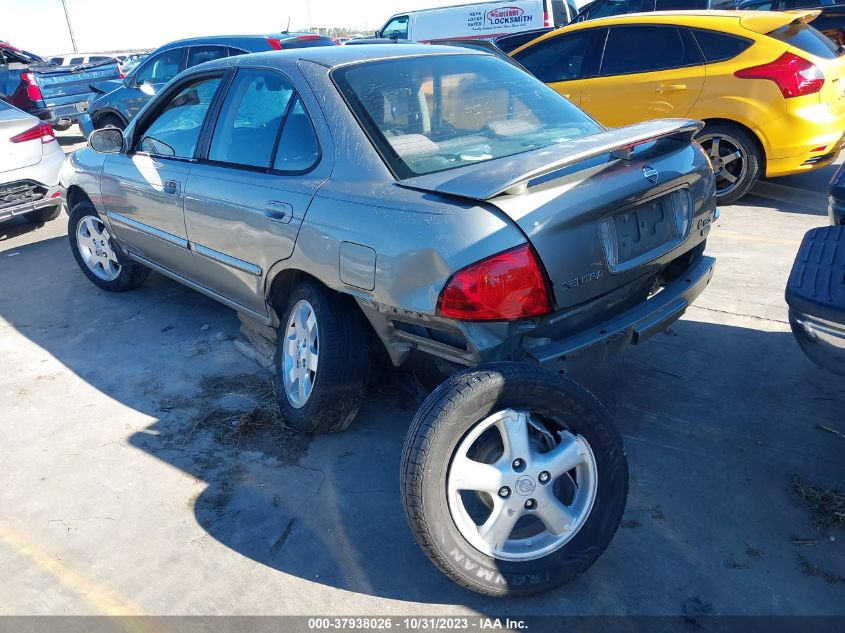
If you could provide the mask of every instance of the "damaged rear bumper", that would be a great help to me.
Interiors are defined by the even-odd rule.
[[[611,319],[589,329],[558,340],[523,338],[522,345],[530,360],[551,369],[563,369],[604,359],[620,352],[629,346],[639,344],[680,318],[691,304],[704,290],[712,278],[716,259],[709,257],[699,257],[681,276],[643,303]]]

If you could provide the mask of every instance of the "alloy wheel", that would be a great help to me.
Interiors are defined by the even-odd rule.
[[[745,149],[740,141],[728,134],[703,134],[696,139],[705,151],[710,159],[716,178],[717,197],[727,196],[744,183],[748,168],[748,163]]]
[[[304,406],[312,393],[319,362],[319,334],[317,320],[313,306],[306,300],[301,300],[292,309],[287,323],[284,348],[283,381],[286,396],[291,405],[298,409]]]
[[[110,242],[110,235],[107,228],[99,217],[89,215],[82,218],[77,227],[76,236],[76,242],[80,255],[90,271],[99,278],[105,281],[114,281],[120,274],[121,268]]]
[[[597,486],[597,465],[592,450],[583,436],[577,436],[564,429],[554,428],[533,418],[529,412],[507,409],[493,414],[478,422],[460,442],[452,457],[447,475],[447,488],[449,511],[456,526],[464,538],[478,550],[497,559],[517,561],[535,560],[557,550],[571,540],[587,520],[595,501]]]

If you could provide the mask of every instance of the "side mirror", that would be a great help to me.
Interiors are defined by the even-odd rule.
[[[88,146],[96,152],[109,154],[112,153],[118,153],[122,151],[124,143],[123,131],[113,127],[102,128],[95,130],[89,135]]]
[[[380,31],[375,31],[374,36],[376,38],[380,38],[381,36],[381,35]]]

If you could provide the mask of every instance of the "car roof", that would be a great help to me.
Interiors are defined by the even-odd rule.
[[[223,66],[231,64],[233,59],[238,66],[257,64],[276,66],[286,65],[292,61],[307,61],[330,68],[350,64],[395,58],[440,55],[468,54],[473,55],[492,55],[484,51],[474,49],[422,44],[411,44],[400,46],[377,44],[365,44],[353,46],[333,46],[265,52],[239,56],[233,58],[216,60],[200,65],[206,69],[217,65]]]
[[[276,32],[278,33],[229,35],[204,36],[180,39],[164,44],[155,50],[164,50],[175,47],[190,45],[215,44],[226,45],[245,45],[252,42],[259,43],[266,45],[268,38],[278,39],[283,42],[286,40],[295,39],[303,36],[307,36],[312,38],[331,39],[316,33],[304,32]]]

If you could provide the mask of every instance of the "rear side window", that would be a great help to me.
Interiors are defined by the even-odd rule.
[[[221,58],[227,57],[228,47],[220,46],[194,46],[189,49],[187,67],[189,68],[205,62]]]
[[[664,26],[619,26],[610,28],[601,67],[601,75],[605,76],[649,72],[693,65],[702,62],[700,54],[695,48],[695,43],[681,33],[676,27]]]
[[[70,59],[69,65],[77,65],[82,63],[83,59],[82,57],[75,57]]]
[[[590,74],[585,67],[585,61],[587,57],[587,50],[594,30],[582,30],[548,39],[538,43],[514,55],[514,59],[520,63],[536,77],[545,83],[551,83],[577,79]]]
[[[138,145],[138,150],[157,156],[183,158],[188,159],[193,157],[206,114],[221,81],[221,76],[197,81],[181,89],[154,118],[145,131]]]
[[[273,168],[280,171],[291,172],[303,172],[311,168],[319,158],[319,146],[313,126],[300,98],[297,96],[284,123]]]
[[[281,124],[293,95],[293,88],[284,77],[277,73],[257,70],[240,70],[232,84],[215,126],[208,156],[209,160],[232,164],[266,169],[270,166],[274,148]]]
[[[713,31],[701,29],[693,29],[692,32],[707,62],[710,63],[724,61],[735,57],[750,47],[753,42],[745,38]]]
[[[809,25],[796,21],[769,33],[769,36],[812,55],[826,59],[832,59],[841,55],[842,51],[834,42]]]

